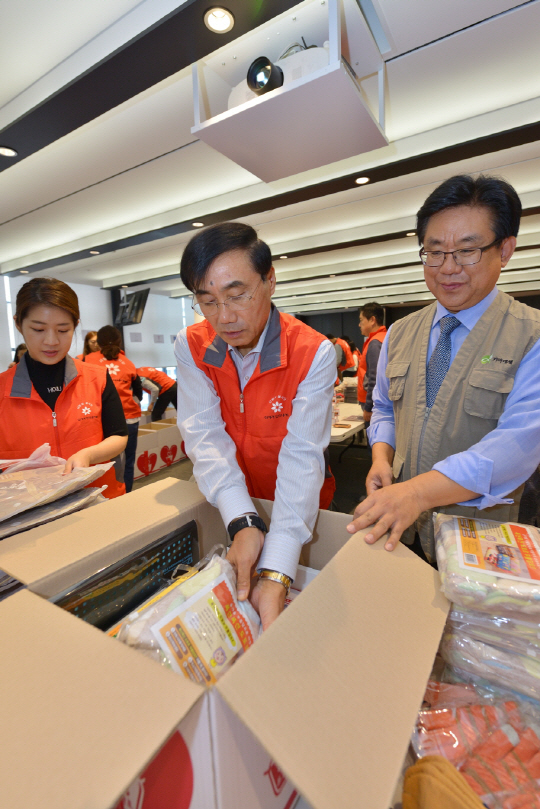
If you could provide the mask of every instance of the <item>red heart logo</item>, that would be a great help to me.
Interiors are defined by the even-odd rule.
[[[161,458],[166,465],[169,466],[172,464],[176,456],[178,449],[176,444],[171,446],[163,446],[160,452]]]
[[[142,473],[146,476],[150,474],[154,469],[157,459],[156,453],[149,454],[147,450],[137,458],[137,466]]]

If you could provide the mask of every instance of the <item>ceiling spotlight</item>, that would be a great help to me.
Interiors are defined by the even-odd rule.
[[[359,185],[363,185],[369,183],[371,178],[363,176],[361,177],[356,178],[355,183]]]
[[[286,255],[282,255],[278,257],[282,260],[284,260],[288,258],[288,256]]]
[[[18,155],[17,151],[9,147],[5,146],[0,146],[0,155],[7,157],[15,157]]]
[[[221,34],[229,32],[234,26],[235,21],[232,13],[226,9],[221,7],[214,7],[206,11],[204,15],[204,22],[207,28],[213,32]]]
[[[332,274],[328,277],[333,278],[335,277],[335,274]]]
[[[128,285],[122,285],[122,288],[128,288]]]
[[[407,237],[411,237],[416,236],[416,233],[413,231],[409,232],[407,232],[406,235]]]
[[[247,82],[249,89],[253,91],[256,95],[260,95],[282,86],[284,81],[283,72],[279,66],[275,65],[265,56],[261,56],[254,60],[250,66],[247,73]]]
[[[23,274],[29,274],[29,271],[25,270],[21,270],[20,273]]]
[[[204,223],[200,222],[193,222],[192,225],[192,227],[199,228],[204,227]]]
[[[96,250],[92,250],[88,252],[90,252],[90,255],[98,255],[99,253],[100,252]]]

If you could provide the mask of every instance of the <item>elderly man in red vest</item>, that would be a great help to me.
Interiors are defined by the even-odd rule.
[[[193,308],[206,319],[179,332],[174,349],[178,362],[178,422],[200,490],[219,509],[233,544],[227,556],[237,571],[239,599],[247,599],[255,571],[259,577],[250,597],[266,629],[283,609],[285,597],[295,575],[302,545],[310,540],[319,505],[329,507],[336,486],[325,459],[331,428],[331,405],[335,374],[335,353],[330,341],[293,317],[279,312],[271,303],[276,281],[269,248],[249,225],[229,222],[209,227],[192,237],[181,258],[181,279],[193,295]],[[251,497],[275,500],[269,528],[257,515]]]
[[[383,325],[384,315],[384,310],[377,302],[370,302],[361,307],[359,315],[359,324],[361,332],[364,338],[364,342],[358,365],[358,400],[363,408],[363,418],[366,423],[370,421],[373,407],[373,400],[372,396],[376,381],[377,366],[382,344],[388,329]]]

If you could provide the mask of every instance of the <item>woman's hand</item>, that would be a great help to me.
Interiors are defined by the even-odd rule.
[[[91,448],[86,448],[75,453],[68,459],[64,468],[63,474],[68,474],[76,467],[85,468],[91,465]]]

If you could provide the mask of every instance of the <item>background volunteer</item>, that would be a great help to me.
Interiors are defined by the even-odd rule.
[[[25,458],[47,441],[51,446],[51,454],[67,459],[65,471],[69,472],[75,467],[85,467],[110,460],[122,452],[126,444],[127,429],[119,397],[111,380],[104,371],[71,358],[68,353],[79,318],[77,293],[60,280],[36,277],[22,286],[16,298],[15,324],[25,339],[27,349],[17,365],[0,375],[0,456],[4,459]],[[107,485],[104,495],[109,498],[125,493],[123,482],[116,481],[114,466],[91,485]]]
[[[181,276],[184,283],[194,294],[194,307],[201,306],[207,321],[180,331],[174,347],[178,362],[178,422],[189,457],[193,460],[196,480],[205,497],[218,508],[227,527],[244,515],[256,513],[239,461],[244,457],[229,433],[239,428],[223,419],[231,414],[253,419],[271,435],[280,413],[293,404],[280,448],[278,465],[266,469],[264,460],[255,457],[251,474],[277,479],[274,489],[259,494],[275,501],[267,538],[257,527],[246,527],[236,533],[228,556],[237,569],[239,597],[243,600],[248,597],[251,571],[255,568],[294,579],[302,544],[311,539],[325,473],[324,451],[330,440],[332,391],[335,379],[335,354],[331,343],[290,315],[280,315],[270,302],[276,283],[269,249],[251,227],[238,223],[225,223],[204,230],[191,239],[182,257]],[[285,589],[276,581],[259,580],[251,596],[266,629],[284,607]],[[308,344],[313,352],[311,364],[288,402],[276,380],[282,379],[284,388],[307,362],[303,347]],[[268,413],[267,422],[261,412],[251,412],[248,402],[262,387],[275,393],[258,400]],[[264,453],[265,441],[245,427],[239,438],[240,447],[246,439]],[[196,343],[202,347],[194,357],[191,346]],[[296,338],[301,351],[291,350]],[[262,357],[271,367],[261,369]],[[218,393],[212,375],[222,387]]]
[[[121,348],[122,336],[118,329],[112,326],[105,326],[98,330],[97,336],[99,351],[88,354],[85,358],[85,364],[97,365],[108,372],[120,397],[127,425],[128,439],[125,451],[125,460],[124,479],[127,493],[131,492],[133,486],[134,470],[139,420],[141,416],[140,402],[143,394],[141,383],[134,364],[126,357],[124,352]]]
[[[384,310],[377,302],[371,302],[362,307],[359,312],[359,324],[361,332],[364,338],[364,342],[358,365],[358,400],[363,408],[363,418],[366,423],[370,421],[373,407],[373,391],[375,387],[377,374],[377,367],[382,343],[387,332],[387,328],[383,325],[384,317]]]
[[[141,381],[142,387],[149,392],[151,396],[150,405],[147,411],[151,412],[151,420],[156,421],[161,419],[167,407],[171,404],[177,409],[177,384],[173,379],[163,372],[153,367],[145,366],[136,369]],[[149,385],[145,380],[149,381],[153,384]]]
[[[374,542],[389,531],[386,549],[393,550],[401,536],[420,555],[434,562],[432,508],[452,513],[498,520],[517,520],[522,485],[531,475],[540,461],[540,312],[517,302],[496,288],[497,279],[514,252],[521,214],[521,203],[513,187],[498,178],[456,176],[434,190],[417,214],[417,229],[426,283],[438,302],[395,323],[387,335],[380,355],[370,436],[374,460],[366,482],[368,496],[357,508],[349,532],[372,526],[365,541]],[[399,482],[392,486],[393,474]]]

